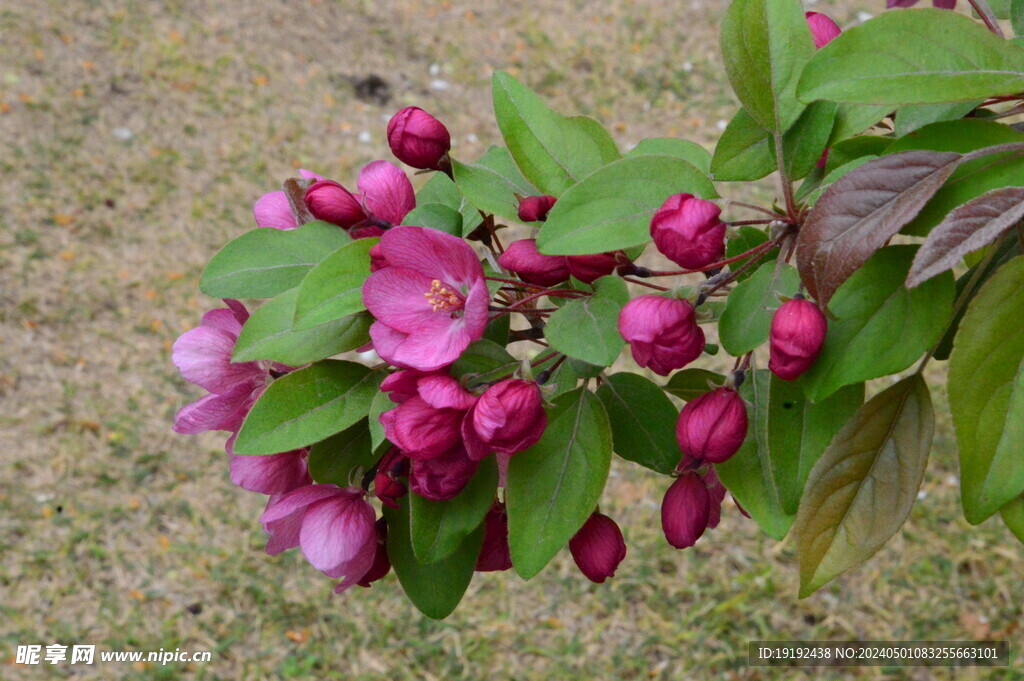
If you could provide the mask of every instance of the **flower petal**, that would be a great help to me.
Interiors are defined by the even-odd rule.
[[[415,196],[413,186],[404,172],[392,163],[382,160],[372,162],[365,166],[360,173],[357,183],[358,190],[363,196],[364,208],[375,217],[386,221],[394,225],[400,225],[405,217],[415,206]]]
[[[265,374],[257,362],[232,363],[231,358],[237,337],[213,326],[200,326],[186,332],[176,340],[172,348],[172,359],[185,379],[214,393],[225,393],[241,382],[261,378]]]
[[[259,456],[230,455],[230,477],[233,483],[244,489],[268,495],[282,494],[313,483],[306,465],[306,450],[295,450],[278,454]]]
[[[265,194],[256,201],[253,208],[254,217],[258,226],[283,230],[291,230],[297,227],[296,220],[287,197],[282,190]]]
[[[214,430],[236,431],[241,425],[251,406],[262,389],[251,383],[240,383],[231,390],[223,394],[210,394],[181,408],[176,414],[173,431],[182,434],[194,434]]]
[[[483,270],[476,252],[467,242],[455,236],[433,229],[411,226],[402,226],[390,230],[381,237],[381,250],[389,265],[417,270],[432,279],[438,279],[455,286],[468,288],[483,278]]]
[[[375,514],[371,505],[362,498],[362,491],[346,491],[336,497],[312,505],[305,514],[300,532],[300,545],[305,556],[314,567],[332,577],[345,576],[359,581],[372,564],[372,552],[362,574],[345,574],[350,562],[358,563],[361,551],[369,544],[374,552],[376,545]]]
[[[446,311],[435,311],[427,299],[427,294],[432,288],[432,278],[416,270],[400,267],[387,267],[370,275],[363,286],[363,300],[371,314],[379,321],[396,330],[406,333],[415,333],[435,317],[450,318]]]

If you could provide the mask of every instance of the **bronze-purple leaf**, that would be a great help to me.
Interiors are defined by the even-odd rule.
[[[956,266],[966,254],[992,243],[1024,217],[1024,187],[1004,187],[987,193],[968,202],[950,212],[942,222],[933,229],[916,255],[906,281],[907,288],[912,288],[937,275]]]
[[[804,284],[821,305],[826,305],[840,285],[919,213],[921,209],[956,169],[963,156],[957,153],[919,150],[913,150],[887,156],[868,162],[835,182],[821,197],[811,211],[799,234],[797,265]]]

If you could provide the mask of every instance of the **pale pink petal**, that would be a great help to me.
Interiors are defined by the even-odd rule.
[[[269,535],[265,550],[268,555],[275,555],[299,545],[299,535],[305,510],[305,506],[291,509],[290,513],[276,517],[273,521],[266,522],[261,519],[264,529]],[[270,496],[264,516],[281,501],[282,495]]]
[[[211,326],[200,326],[186,332],[176,340],[172,348],[172,360],[186,380],[216,393],[222,393],[231,389],[240,382],[258,379],[265,373],[256,362],[232,363],[231,358],[237,337]]]
[[[230,477],[233,483],[244,489],[268,495],[282,494],[312,483],[306,464],[306,450],[297,450],[272,455],[256,456],[230,455]]]
[[[467,242],[455,236],[433,229],[411,226],[402,226],[387,231],[381,238],[380,246],[382,254],[390,266],[409,268],[418,271],[432,278],[461,287],[468,288],[483,278],[483,270],[476,252]]]
[[[275,228],[281,230],[291,230],[297,227],[296,220],[286,195],[282,190],[265,194],[256,201],[253,208],[255,221],[259,227]]]
[[[397,331],[379,322],[374,322],[371,326],[369,332],[374,351],[385,361],[392,365],[405,368],[411,368],[399,362],[396,357],[402,344],[407,340],[408,334]]]
[[[211,430],[235,431],[240,427],[258,392],[254,384],[241,383],[225,394],[211,394],[181,408],[176,414],[173,431],[183,434],[194,434]]]
[[[478,461],[486,457],[491,451],[489,444],[480,437],[473,425],[474,415],[480,403],[476,403],[466,414],[461,424],[461,434],[464,447],[469,458],[475,461]]]
[[[363,203],[367,211],[375,217],[386,221],[394,225],[400,225],[405,216],[415,207],[415,196],[413,186],[404,172],[392,163],[383,160],[372,162],[364,167],[360,173],[357,183],[358,190],[363,196]]]
[[[460,426],[463,416],[461,411],[449,409],[438,410],[430,406],[420,397],[413,397],[398,407],[381,415],[381,420],[387,439],[412,458],[425,459],[439,456],[457,444],[460,438]]]
[[[489,442],[494,439],[497,431],[505,426],[509,419],[509,415],[499,400],[489,399],[481,399],[476,405],[473,416],[473,427],[482,439]]]
[[[359,554],[368,543],[375,550],[376,543],[375,514],[372,506],[362,498],[362,491],[346,491],[336,497],[315,504],[307,509],[300,532],[300,545],[305,556],[313,566],[332,577],[345,576],[359,581],[372,564],[372,557],[362,574],[345,574],[349,561],[358,562]]]
[[[281,496],[274,504],[268,506],[259,520],[264,524],[271,523],[291,515],[297,510],[304,510],[311,504],[343,494],[343,490],[336,485],[328,484],[315,484],[299,488]]]
[[[233,310],[226,308],[218,308],[206,312],[201,319],[200,326],[209,327],[221,331],[237,338],[240,333],[242,326]]]
[[[433,320],[391,347],[386,347],[384,353],[378,345],[371,325],[371,338],[374,338],[375,348],[381,357],[395,366],[408,367],[428,371],[440,369],[449,365],[457,359],[474,338],[467,332],[465,323],[460,319],[450,321],[446,319]],[[387,342],[395,342],[398,332],[386,338]]]
[[[377,551],[377,542],[366,542],[354,558],[340,567],[332,577],[345,577],[335,588],[334,592],[339,595],[362,580],[373,567]]]
[[[420,396],[431,406],[438,409],[445,409],[468,410],[476,401],[476,397],[464,389],[456,379],[448,375],[441,374],[422,377],[417,384],[417,389]]]
[[[312,180],[316,181],[323,180],[324,177],[312,171],[304,169],[299,169],[298,171],[300,176],[304,179]]]
[[[399,331],[406,333],[416,332],[435,317],[449,318],[449,313],[443,310],[435,311],[428,301],[428,294],[431,290],[433,280],[429,276],[411,269],[394,267],[388,267],[370,275],[364,284],[362,290],[364,303],[372,315],[379,321]]]

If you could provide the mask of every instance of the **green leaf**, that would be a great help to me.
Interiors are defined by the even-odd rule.
[[[933,123],[960,119],[982,104],[982,100],[972,100],[964,102],[956,102],[943,104],[909,105],[900,108],[897,112],[895,120],[895,129],[897,136],[901,137],[920,128]]]
[[[726,242],[726,258],[732,258],[753,249],[763,243],[767,242],[769,238],[765,230],[750,226],[740,226],[735,236]],[[748,262],[750,258],[743,258],[732,263],[729,269],[735,272],[739,270]],[[763,257],[763,261],[767,262],[775,260],[778,254],[778,249],[774,248]],[[743,281],[749,278],[755,270],[749,269],[738,274],[737,281]]]
[[[381,392],[377,392],[373,397],[369,409],[368,418],[372,449],[375,451],[386,441],[386,438],[383,427],[379,420],[381,414],[398,406],[392,401],[387,393]]]
[[[472,579],[483,540],[484,531],[482,526],[465,538],[455,551],[442,560],[427,564],[420,563],[416,558],[411,542],[410,529],[410,494],[400,499],[400,509],[383,508],[383,513],[388,525],[387,554],[403,589],[416,608],[431,619],[443,619],[453,612],[461,600]]]
[[[624,156],[628,157],[646,155],[661,155],[674,156],[688,162],[706,175],[710,175],[712,158],[711,154],[700,144],[684,139],[662,137],[664,138],[650,138],[642,140]]]
[[[500,372],[511,374],[521,363],[506,351],[505,347],[487,339],[480,339],[470,344],[451,368],[451,374],[458,379],[472,378],[474,383],[485,382],[488,377]]]
[[[710,169],[713,178],[717,181],[753,181],[763,178],[776,170],[776,164],[774,160],[772,134],[754,119],[749,112],[741,108],[727,126],[716,146]]]
[[[434,173],[416,195],[417,205],[442,204],[460,213],[462,217],[462,234],[469,234],[482,223],[482,217],[479,212],[457,188],[453,180],[443,173]],[[404,223],[411,224],[407,218]]]
[[[271,360],[294,366],[299,366],[357,348],[369,342],[369,328],[374,319],[367,313],[359,313],[300,330],[293,330],[292,325],[300,289],[296,288],[281,294],[255,311],[245,323],[236,343],[232,360],[238,362],[261,360]]]
[[[526,580],[536,575],[574,535],[594,510],[606,482],[612,453],[612,442],[608,418],[599,399],[583,387],[556,398],[548,413],[548,424],[540,441],[528,450],[517,454],[510,460],[506,492],[511,558],[517,573]]]
[[[362,286],[369,274],[369,250],[379,242],[379,238],[364,238],[347,243],[325,259],[307,274],[298,288],[298,295],[295,305],[294,326],[295,330],[303,330],[365,310],[362,298]]]
[[[434,563],[453,554],[467,537],[480,526],[495,497],[498,481],[498,473],[495,457],[488,457],[482,461],[475,475],[456,497],[443,501],[435,501],[423,498],[414,493],[410,494],[411,533],[413,549],[417,561],[424,564]]]
[[[607,412],[611,427],[614,451],[621,457],[663,474],[670,474],[682,458],[675,434],[675,424],[678,418],[678,411],[660,387],[646,378],[635,373],[617,373],[608,377],[596,391]]]
[[[296,287],[313,267],[350,240],[343,228],[316,220],[294,230],[279,230],[271,228],[257,228],[229,242],[211,260],[201,276],[199,289],[207,295],[220,298],[269,298]]]
[[[741,449],[726,462],[715,466],[722,481],[763,529],[773,538],[780,539],[786,534],[795,516],[808,474],[832,438],[864,401],[864,384],[846,387],[818,405],[805,401],[799,383],[782,381],[766,370],[758,370],[751,373],[740,389],[742,395],[752,406],[750,431]]]
[[[538,192],[522,175],[508,151],[502,147],[492,146],[482,157],[472,164],[464,164],[453,160],[453,171],[457,187],[468,200],[480,210],[507,218],[518,219],[518,201],[515,195],[526,196],[534,195]]]
[[[1021,464],[1021,454],[1024,450],[1024,336],[1021,332],[1021,321],[1024,317],[1024,257],[1017,257],[1000,268],[984,285],[971,302],[959,328],[950,359],[948,382],[949,402],[959,446],[963,506],[966,519],[973,524],[978,524],[1024,492],[1024,468]]]
[[[891,538],[905,521],[917,496],[926,465],[934,428],[934,416],[928,388],[920,374],[914,374],[875,396],[860,408],[835,437],[811,471],[798,512],[795,527],[801,579],[800,597],[806,597],[842,572],[867,560]]]
[[[808,400],[819,402],[843,386],[900,372],[908,367],[939,340],[951,316],[954,288],[953,277],[948,271],[909,291],[903,285],[917,246],[899,245],[882,249],[840,287],[831,300],[829,309],[835,318],[830,320],[821,354],[802,379]]]
[[[1024,0],[1011,0],[1010,11],[1010,19],[1014,33],[1018,36],[1024,35]]]
[[[891,112],[891,106],[841,104],[838,108],[830,142],[830,146],[859,134],[878,123],[888,116]]]
[[[784,168],[787,176],[793,181],[806,177],[816,166],[828,144],[836,116],[837,106],[834,102],[818,101],[808,106],[794,124],[783,134],[783,148]],[[772,144],[769,150],[775,164],[775,148]]]
[[[802,70],[814,52],[814,44],[800,3],[796,0],[732,0],[723,20],[720,37],[721,49],[729,81],[744,107],[761,126],[777,135],[782,135],[798,118],[805,106],[796,98],[796,87]]]
[[[438,203],[419,204],[403,218],[403,224],[429,228],[444,232],[452,235],[462,237],[464,232],[461,213],[451,207]]]
[[[485,328],[484,339],[489,340],[503,347],[508,344],[510,330],[511,314],[505,314],[489,322]]]
[[[370,430],[368,420],[363,418],[343,431],[316,444],[311,448],[308,460],[309,471],[315,482],[333,484],[344,487],[358,484],[360,480],[350,480],[354,472],[368,470],[378,461],[371,443]]]
[[[492,79],[494,106],[497,122],[509,151],[524,176],[543,193],[558,197],[567,189],[594,171],[619,157],[618,151],[610,137],[596,121],[580,117],[568,118],[549,109],[538,96],[508,73],[496,71]]]
[[[623,280],[613,275],[604,277],[596,281],[594,295],[572,300],[551,315],[545,329],[545,337],[552,348],[567,355],[601,367],[611,366],[626,345],[618,329],[618,318],[622,308],[630,300],[627,288]]]
[[[543,253],[555,255],[574,255],[600,253],[645,244],[650,240],[650,221],[653,214],[669,196],[679,193],[691,193],[706,199],[718,196],[709,179],[691,164],[677,157],[660,155],[628,156],[601,168],[581,183],[566,191],[552,209],[538,237],[538,248]]]
[[[703,369],[691,368],[675,372],[663,388],[666,392],[684,401],[689,401],[723,384],[726,377],[719,373]]]
[[[1018,540],[1024,543],[1024,497],[1019,497],[1001,508],[1001,515],[1003,520],[1006,525]]]
[[[288,451],[313,444],[347,428],[365,416],[385,374],[355,363],[335,360],[325,360],[291,373],[274,381],[253,405],[240,430],[234,448],[236,454],[269,454]]]
[[[989,32],[984,26],[961,14],[939,9],[921,9],[912,11],[886,12],[843,33],[816,54],[803,71],[798,90],[799,97],[807,102],[819,99],[848,103],[899,106],[911,104],[929,104],[984,99],[991,96],[1011,94],[1024,90],[1024,51]]]
[[[778,296],[792,297],[798,290],[800,279],[796,269],[783,263],[769,261],[759,267],[752,276],[738,284],[728,297],[725,309],[718,323],[719,339],[723,348],[733,356],[741,356],[767,342],[771,323],[774,312],[782,304]]]

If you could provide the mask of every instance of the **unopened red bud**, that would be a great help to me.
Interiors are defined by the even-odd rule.
[[[694,308],[689,301],[654,295],[642,295],[632,300],[621,310],[618,322],[619,332],[629,344],[634,359],[639,366],[650,369],[659,375],[666,376],[672,371],[681,368],[699,357],[705,346],[705,335],[696,322]]]
[[[427,460],[411,460],[410,485],[411,491],[424,498],[436,501],[443,501],[457,496],[475,474],[479,464],[469,458],[463,446],[459,445],[438,457]]]
[[[703,394],[687,403],[681,411],[676,427],[677,439],[683,454],[708,463],[722,463],[738,451],[746,436],[748,425],[746,406],[741,396],[732,388],[722,387]]]
[[[370,569],[357,584],[362,587],[369,588],[373,582],[380,580],[390,572],[391,566],[387,553],[386,543],[387,537],[387,527],[386,522],[383,518],[379,518],[376,523],[377,536],[378,540],[373,563]]]
[[[717,527],[720,521],[722,504],[726,495],[727,490],[721,482],[718,477],[714,467],[708,467],[707,472],[701,477],[709,493],[709,512],[708,529],[713,529]]]
[[[400,508],[397,500],[406,494],[407,490],[406,485],[397,478],[406,476],[408,465],[407,460],[398,448],[392,447],[380,460],[374,480],[374,493],[383,504],[395,509]]]
[[[706,530],[709,522],[710,495],[704,482],[697,473],[691,471],[683,474],[674,481],[667,491],[663,500],[661,510],[662,527],[667,541],[675,548],[682,549],[693,546]]]
[[[546,427],[547,419],[540,390],[536,382],[519,379],[507,379],[490,386],[470,409],[462,424],[463,440],[470,458],[480,460],[492,452],[511,455],[529,448],[539,440]]]
[[[305,196],[305,201],[310,211],[317,219],[348,228],[366,219],[366,214],[358,198],[338,183],[330,180],[319,180],[311,185],[307,190]]]
[[[652,218],[650,232],[656,246],[661,253],[681,267],[687,269],[698,269],[719,261],[724,254],[726,225],[718,218],[722,210],[714,202],[698,198],[690,194],[679,194],[669,197]]]
[[[599,254],[579,256],[570,256],[566,258],[570,274],[577,279],[588,284],[604,276],[611,274],[620,265],[628,263],[628,259],[620,252],[609,252]]]
[[[770,330],[770,355],[769,368],[780,379],[789,381],[794,380],[804,373],[815,361],[820,353],[827,332],[827,320],[817,305],[805,299],[797,298],[785,302],[774,314]]]
[[[538,253],[535,239],[523,239],[511,243],[498,260],[501,267],[516,274],[525,282],[547,287],[554,286],[568,280],[570,276],[568,264],[564,256],[551,256]]]
[[[596,512],[591,515],[583,526],[569,542],[570,551],[578,567],[588,579],[596,583],[603,583],[608,577],[613,577],[618,566],[625,557],[627,550],[621,531],[615,521],[605,515]]]
[[[841,34],[841,29],[832,19],[823,13],[813,12],[806,12],[805,16],[811,31],[815,46],[818,50],[826,45]]]
[[[396,113],[391,119],[387,127],[387,134],[389,145],[394,155],[409,166],[420,169],[440,169],[441,162],[450,149],[451,141],[449,132],[443,124],[431,115],[418,107],[407,107]]]
[[[557,199],[549,195],[542,195],[538,196],[529,196],[519,199],[518,214],[519,219],[524,222],[533,222],[545,220],[548,213],[555,204]]]
[[[475,568],[479,572],[505,571],[512,567],[508,537],[508,527],[506,511],[504,504],[496,503],[488,512],[484,521],[484,538]]]

